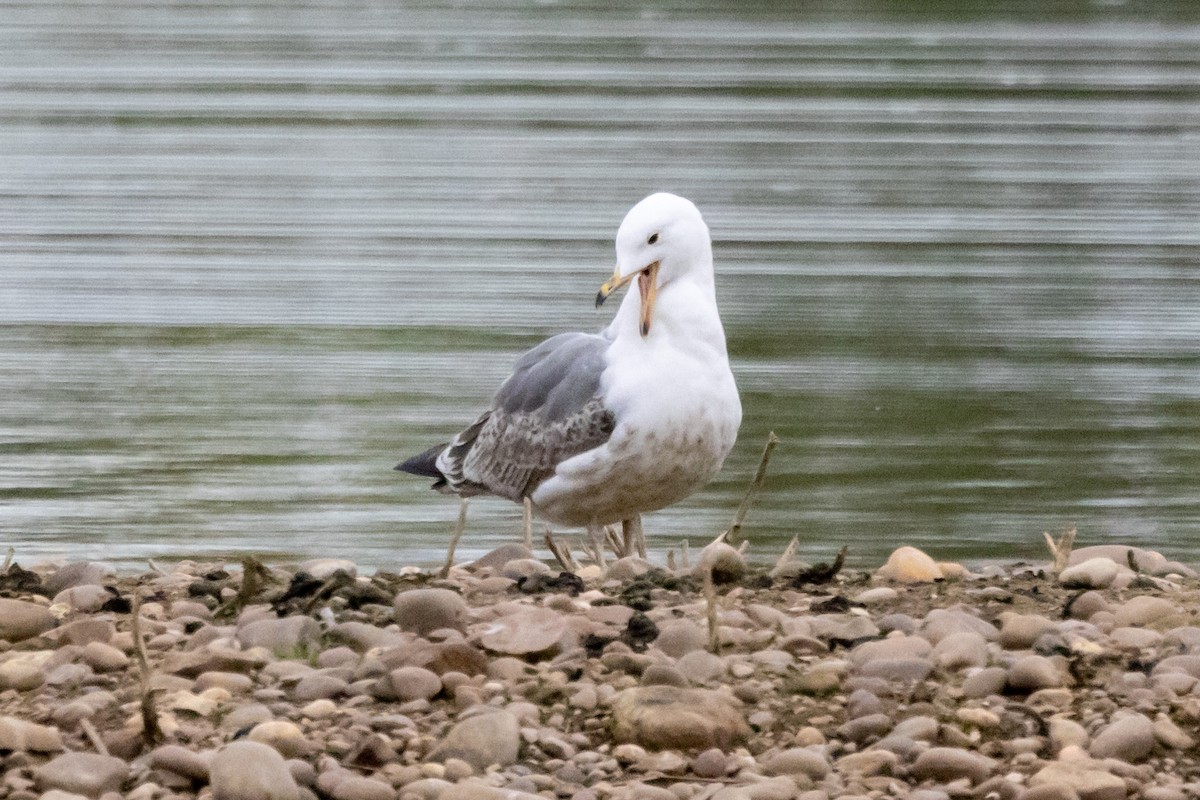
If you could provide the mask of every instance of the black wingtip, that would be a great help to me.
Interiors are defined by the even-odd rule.
[[[436,465],[437,458],[446,447],[447,443],[435,446],[397,465],[394,470],[419,476],[440,479],[444,477]]]

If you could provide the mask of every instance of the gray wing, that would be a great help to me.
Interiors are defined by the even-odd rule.
[[[605,408],[598,394],[601,375],[605,367],[604,353],[611,341],[601,335],[566,333],[548,339],[519,358],[513,372],[496,393],[492,406],[476,422],[457,436],[437,458],[437,469],[443,474],[450,490],[466,496],[488,492],[519,502],[552,473],[559,462],[601,445],[609,439],[616,424],[613,414]]]

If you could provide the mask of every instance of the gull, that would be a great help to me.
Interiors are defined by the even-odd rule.
[[[597,308],[618,289],[635,282],[638,291],[628,291],[610,324],[598,334],[575,332],[555,335],[518,357],[513,371],[496,392],[490,407],[457,436],[401,463],[395,469],[434,479],[433,489],[458,496],[493,495],[532,505],[533,512],[550,524],[586,528],[596,550],[604,526],[622,522],[628,555],[631,538],[637,538],[643,554],[641,514],[665,508],[683,499],[715,477],[735,443],[742,412],[716,301],[711,236],[698,208],[685,198],[658,192],[638,202],[626,215],[616,234],[616,268],[594,298]]]

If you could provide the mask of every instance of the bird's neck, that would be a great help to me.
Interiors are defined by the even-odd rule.
[[[643,338],[640,330],[641,312],[640,296],[635,285],[628,290],[609,329],[609,334],[632,345],[639,343],[644,346],[666,345],[685,350],[695,347],[710,348],[722,355],[726,354],[724,330],[717,310],[713,274],[698,271],[674,278],[658,288],[649,334]]]

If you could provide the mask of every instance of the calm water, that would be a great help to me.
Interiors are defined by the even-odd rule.
[[[907,541],[944,558],[1040,558],[1041,533],[1078,525],[1081,543],[1134,542],[1200,561],[1200,13],[1193,2],[1097,3],[1080,15],[1043,2],[1005,14],[988,4],[947,4],[916,14],[905,4],[870,3],[795,11],[745,3],[396,3],[389,0],[232,3],[0,3],[0,537],[24,564],[46,557],[109,558],[341,555],[378,568],[437,560],[458,506],[390,467],[473,419],[521,350],[562,329],[599,329],[609,317],[590,302],[612,265],[612,236],[627,207],[660,188],[691,196],[705,213],[717,241],[718,289],[747,418],[722,478],[687,502],[646,519],[653,544],[702,543],[728,524],[770,429],[780,435],[767,486],[747,525],[756,558],[771,559],[797,533],[805,558],[826,559],[845,543],[861,565]],[[498,500],[473,502],[465,550],[475,553],[518,535],[519,510]]]

